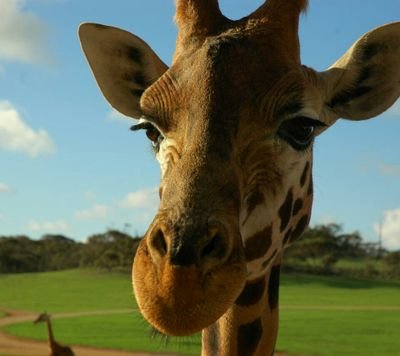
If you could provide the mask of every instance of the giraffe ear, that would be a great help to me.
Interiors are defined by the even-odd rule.
[[[145,89],[157,80],[168,68],[145,42],[133,34],[117,28],[96,24],[88,23],[80,25],[79,32],[79,36],[83,50],[97,82],[103,94],[110,104],[118,111],[127,116],[138,118],[142,115],[140,107],[140,98]]]
[[[395,103],[400,94],[400,21],[377,28],[369,32],[363,36],[334,64],[326,71],[319,74],[324,88],[323,94],[325,105],[323,114],[328,124],[332,124],[336,119],[341,118],[352,120],[364,120],[378,115],[386,110]]]

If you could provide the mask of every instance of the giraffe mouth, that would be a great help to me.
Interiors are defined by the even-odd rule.
[[[165,334],[175,336],[183,336],[195,333],[211,325],[223,315],[234,303],[242,290],[246,277],[246,269],[243,257],[242,251],[233,251],[231,257],[222,264],[205,273],[202,268],[194,265],[190,266],[174,266],[167,262],[155,265],[150,256],[145,243],[142,242],[138,249],[133,266],[133,283],[136,300],[145,319],[155,328]]]

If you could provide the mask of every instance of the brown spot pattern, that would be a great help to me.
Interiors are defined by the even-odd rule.
[[[293,232],[291,235],[290,242],[292,242],[298,239],[304,231],[308,225],[309,221],[309,215],[305,214],[300,220],[293,231]]]
[[[280,208],[279,211],[279,216],[281,220],[280,231],[281,232],[283,232],[286,228],[292,215],[293,195],[293,189],[291,188],[288,193],[284,202]]]
[[[290,239],[292,233],[292,229],[290,228],[286,233],[283,240],[283,246],[285,246],[288,242]]]
[[[309,196],[313,194],[313,182],[312,177],[310,177],[310,181],[308,187],[307,193]]]
[[[249,196],[247,200],[247,216],[245,220],[247,220],[252,213],[258,205],[264,203],[264,196],[259,190],[252,192]]]
[[[254,321],[250,323],[242,325],[238,328],[237,347],[237,355],[244,356],[251,356],[254,354],[261,339],[262,333],[262,323],[260,317]]]
[[[251,261],[262,257],[266,254],[272,243],[272,224],[262,231],[255,234],[251,237],[245,242],[245,251],[246,261]]]
[[[236,304],[240,306],[248,306],[256,304],[259,302],[263,295],[266,285],[265,277],[263,277],[259,279],[254,281],[248,281],[245,286],[242,292],[236,301]]]
[[[301,209],[302,209],[303,205],[303,200],[300,198],[298,198],[295,202],[293,208],[293,216],[296,216]]]
[[[273,310],[277,307],[279,298],[279,294],[280,272],[280,265],[277,265],[272,267],[269,280],[268,289],[268,303],[270,307],[271,310]]]
[[[309,172],[310,167],[310,163],[308,161],[305,166],[302,174],[300,179],[300,183],[301,187],[305,187],[304,186],[306,182],[307,176]]]

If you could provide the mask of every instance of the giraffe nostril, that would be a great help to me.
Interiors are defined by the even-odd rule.
[[[161,229],[158,229],[153,235],[151,239],[151,245],[162,257],[166,255],[167,251],[167,244],[165,239],[164,234]]]

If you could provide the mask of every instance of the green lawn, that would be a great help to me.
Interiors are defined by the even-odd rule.
[[[162,352],[180,352],[186,354],[200,354],[200,337],[195,337],[174,339],[170,340],[166,348],[162,337],[152,338],[150,328],[138,312],[121,314],[54,319],[53,324],[56,338],[66,344],[95,346],[103,348],[118,348],[128,350]],[[35,325],[31,323],[20,323],[22,324],[13,325],[6,328],[9,333],[19,336],[28,336],[31,338],[42,340],[47,338],[46,327],[42,324]],[[79,333],[75,332],[79,329]]]
[[[280,294],[281,318],[278,349],[287,351],[291,355],[393,355],[400,350],[400,288],[400,282],[384,282],[357,280],[340,277],[326,277],[297,275],[283,275]],[[172,351],[178,350],[185,354],[199,353],[200,342],[198,337],[171,340],[172,348],[164,349],[162,340],[150,341],[149,328],[137,312],[121,313],[118,309],[137,309],[133,300],[129,275],[111,274],[77,270],[51,273],[0,276],[0,307],[38,311],[46,310],[51,313],[79,311],[115,310],[115,314],[99,316],[90,316],[58,319],[54,320],[55,333],[60,341],[70,344],[87,344],[102,347],[120,348],[133,350]],[[46,339],[45,326],[26,323],[7,327],[6,330],[16,335],[42,339]]]
[[[400,306],[400,282],[395,282],[363,280],[343,277],[300,275],[291,274],[289,275],[284,275],[281,282],[280,305],[311,305],[344,306],[376,305],[379,306]]]
[[[150,328],[137,311],[137,307],[132,292],[131,278],[129,274],[104,273],[91,270],[71,270],[69,271],[40,273],[9,275],[0,275],[0,308],[20,309],[30,311],[55,313],[89,311],[115,310],[115,314],[56,319],[53,320],[56,337],[63,343],[146,351],[179,351],[185,354],[199,353],[200,347],[200,341],[199,337],[172,339],[166,348],[161,338],[151,339],[150,334]],[[43,340],[47,339],[46,329],[43,324],[22,323],[5,327],[6,331],[14,335]],[[119,313],[121,309],[132,309],[132,313]]]
[[[33,311],[64,312],[84,311],[118,309],[136,308],[132,292],[131,279],[129,274],[105,273],[89,270],[68,270],[70,271],[5,275],[0,275],[0,307]]]
[[[309,355],[357,355],[364,356],[399,355],[400,345],[399,337],[400,323],[400,308],[396,312],[390,311],[365,311],[309,310],[282,310],[278,349],[290,351],[290,354]]]
[[[399,331],[400,327],[400,283],[348,279],[339,277],[329,277],[288,275],[283,277],[280,298],[281,309],[280,316],[280,329],[278,343],[278,349],[287,351],[295,355],[393,355],[398,354],[400,347]]]

